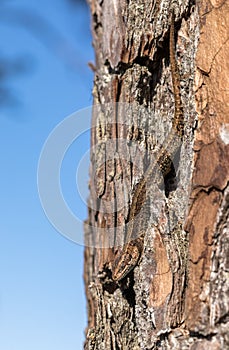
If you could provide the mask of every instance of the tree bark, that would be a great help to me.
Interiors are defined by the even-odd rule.
[[[85,226],[85,266],[84,275],[88,307],[88,324],[84,349],[196,349],[225,349],[229,346],[228,329],[228,290],[229,250],[228,246],[229,186],[229,109],[227,101],[229,68],[228,63],[228,26],[229,7],[227,1],[213,0],[195,1],[110,0],[89,0],[92,17],[93,42],[96,58],[93,95],[94,99],[91,139],[90,196],[88,202],[89,214]],[[172,8],[175,14],[176,54],[180,77],[181,95],[185,123],[184,138],[178,153],[173,160],[173,169],[157,186],[147,183],[144,195],[144,205],[140,206],[136,223],[138,231],[145,234],[142,256],[137,265],[127,276],[118,282],[111,278],[115,259],[122,252],[130,207],[137,185],[161,148],[166,142],[174,115],[174,100],[169,53],[169,36]]]

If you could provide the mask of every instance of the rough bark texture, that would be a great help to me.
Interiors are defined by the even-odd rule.
[[[229,250],[228,246],[229,158],[229,127],[228,86],[229,67],[227,54],[229,50],[228,31],[229,6],[227,1],[201,1],[196,4],[192,1],[112,0],[90,0],[96,64],[93,94],[95,107],[93,112],[91,142],[93,147],[91,153],[89,216],[85,226],[85,271],[84,275],[88,305],[88,326],[86,333],[85,349],[196,349],[226,349],[229,345],[228,332],[228,290]],[[180,74],[181,94],[185,120],[185,135],[178,159],[175,163],[176,177],[172,179],[176,185],[166,184],[158,187],[156,195],[147,183],[147,207],[139,221],[145,232],[144,249],[141,261],[129,276],[119,283],[112,282],[111,273],[115,256],[120,253],[124,239],[124,225],[128,219],[129,208],[136,186],[171,128],[174,108],[174,100],[169,59],[169,29],[172,7],[176,16],[176,54]],[[126,143],[119,140],[125,140],[137,146],[130,149]]]

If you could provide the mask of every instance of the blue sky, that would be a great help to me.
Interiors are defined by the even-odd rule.
[[[0,19],[1,55],[6,58],[13,59],[21,58],[27,62],[27,72],[11,76],[6,82],[8,88],[18,100],[13,106],[0,107],[1,176],[0,265],[0,350],[44,350],[81,349],[84,338],[84,331],[86,324],[86,306],[83,281],[83,247],[68,240],[56,231],[45,215],[40,202],[37,186],[37,170],[40,153],[45,141],[56,125],[72,113],[92,104],[91,92],[93,75],[87,65],[87,61],[93,61],[93,50],[91,45],[90,22],[89,14],[85,6],[75,7],[65,0],[34,1],[24,0],[14,0],[1,3]],[[67,153],[62,166],[61,181],[64,198],[73,212],[83,220],[87,214],[87,210],[76,190],[76,172],[78,163],[89,147],[89,132],[83,134]],[[82,185],[86,192],[88,177],[86,168]],[[40,31],[35,26],[37,18],[41,24]],[[26,26],[24,18],[30,19]],[[20,14],[19,21],[16,14]]]

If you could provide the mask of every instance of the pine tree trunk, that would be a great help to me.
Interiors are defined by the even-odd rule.
[[[85,228],[85,270],[84,275],[88,307],[88,326],[86,333],[85,349],[136,349],[225,349],[229,346],[228,329],[228,289],[229,252],[228,243],[229,187],[229,110],[227,99],[229,70],[227,53],[229,52],[228,27],[229,6],[227,1],[201,1],[196,4],[192,1],[112,0],[90,0],[96,65],[93,94],[94,102],[92,121],[89,213]],[[169,172],[163,173],[156,185],[153,177],[143,186],[141,199],[137,205],[135,233],[144,237],[143,251],[137,264],[123,279],[115,280],[112,274],[117,257],[122,256],[123,246],[126,241],[126,225],[130,219],[130,208],[139,184],[151,165],[157,163],[160,171],[159,149],[166,149],[168,136],[173,126],[175,95],[172,79],[170,50],[169,46],[172,8],[175,16],[176,59],[180,77],[180,90],[184,121],[184,136],[174,158]]]

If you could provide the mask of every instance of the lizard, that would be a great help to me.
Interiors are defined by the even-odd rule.
[[[121,251],[116,258],[112,270],[112,279],[117,282],[125,278],[135,267],[139,261],[143,250],[145,233],[140,231],[135,239],[134,235],[135,218],[139,211],[146,197],[146,185],[150,180],[157,184],[159,181],[158,174],[161,174],[157,171],[158,167],[164,177],[170,171],[172,159],[180,147],[184,132],[184,119],[180,91],[180,78],[176,59],[175,36],[175,17],[174,10],[172,10],[171,19],[169,39],[169,55],[171,71],[174,100],[174,113],[171,130],[168,135],[165,142],[158,152],[154,162],[149,165],[143,177],[138,184],[134,192],[130,208],[128,225],[127,226],[126,243]]]

